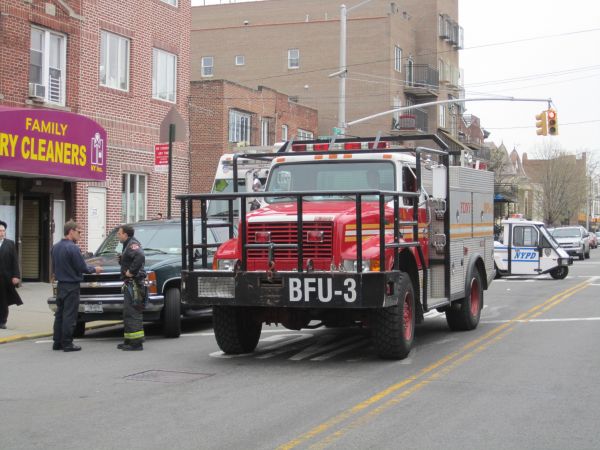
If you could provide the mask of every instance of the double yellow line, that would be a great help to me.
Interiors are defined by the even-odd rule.
[[[281,450],[293,449],[319,437],[317,442],[311,443],[310,448],[325,448],[352,430],[364,425],[408,397],[422,389],[432,382],[446,375],[513,331],[517,324],[536,318],[574,295],[589,286],[592,280],[588,280],[567,289],[553,296],[542,303],[535,306],[507,322],[500,325],[454,352],[426,367],[415,374],[383,390],[333,417],[294,439],[278,447]]]

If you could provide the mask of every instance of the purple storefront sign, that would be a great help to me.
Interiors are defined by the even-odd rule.
[[[106,179],[107,147],[106,131],[92,119],[72,113],[52,110],[0,107],[0,173],[32,174],[73,180],[102,181]]]

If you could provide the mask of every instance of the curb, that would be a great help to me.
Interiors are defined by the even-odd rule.
[[[53,332],[45,332],[41,333],[25,334],[9,336],[4,338],[0,338],[0,345],[20,341],[25,340],[36,339],[46,337],[53,336]],[[86,326],[86,331],[88,330],[99,329],[117,325],[124,323],[121,321],[116,321],[112,323],[107,323],[95,325]]]

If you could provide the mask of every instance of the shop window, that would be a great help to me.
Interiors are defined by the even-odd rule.
[[[153,75],[152,80],[153,98],[167,101],[175,103],[176,99],[176,78],[177,56],[173,54],[154,48],[153,51]]]
[[[31,27],[31,33],[29,75],[29,97],[35,99],[64,106],[65,105],[66,73],[66,36],[52,31],[37,27]]]
[[[0,220],[1,220],[7,223],[6,234],[7,239],[15,240],[16,226],[16,197],[17,183],[15,179],[0,178]]]
[[[101,35],[100,62],[100,85],[125,91],[129,89],[129,56],[130,43],[129,39],[102,30]]]
[[[122,223],[132,223],[146,219],[147,187],[147,176],[143,174],[127,173],[122,174]]]

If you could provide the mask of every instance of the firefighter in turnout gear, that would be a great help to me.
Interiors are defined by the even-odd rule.
[[[127,351],[143,350],[144,333],[143,326],[143,311],[147,297],[145,282],[146,274],[144,270],[145,257],[141,244],[134,237],[134,228],[130,225],[122,225],[117,232],[118,239],[123,245],[123,250],[120,257],[121,273],[121,278],[124,282],[122,289],[124,296],[123,321],[124,321],[124,343],[119,344],[117,348]]]

